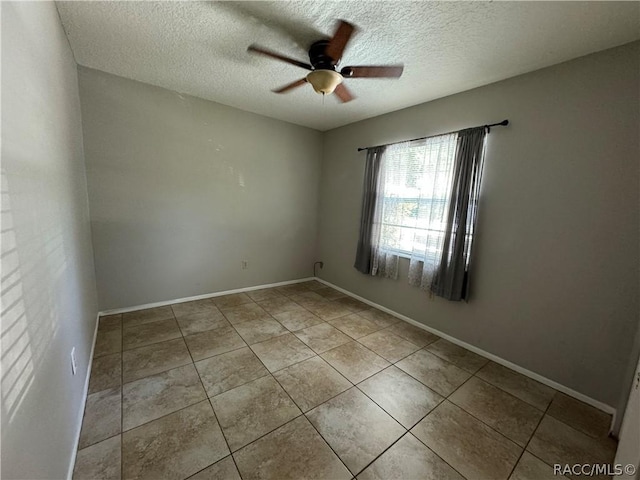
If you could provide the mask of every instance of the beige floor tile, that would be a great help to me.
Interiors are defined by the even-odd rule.
[[[510,480],[554,480],[561,479],[566,477],[562,475],[554,475],[553,468],[525,450],[509,479]]]
[[[216,297],[212,297],[213,303],[220,309],[252,303],[251,298],[247,294],[243,293],[238,293],[236,294],[232,294],[221,296]]]
[[[295,332],[295,335],[317,353],[322,353],[329,350],[352,341],[352,339],[328,323],[323,323]]]
[[[121,353],[114,354],[98,357],[93,359],[92,363],[88,393],[90,394],[107,389],[120,386],[122,377],[121,373],[122,357]]]
[[[288,297],[293,301],[298,304],[303,306],[313,304],[319,302],[327,302],[327,300],[321,296],[314,292],[309,291],[302,293],[293,295]]]
[[[232,325],[238,325],[245,322],[256,320],[261,320],[270,319],[271,317],[269,313],[256,303],[250,303],[242,305],[230,307],[222,307],[223,314]]]
[[[269,373],[262,363],[248,347],[244,347],[218,356],[205,359],[195,363],[197,369],[208,396],[212,397],[261,377],[268,375]]]
[[[381,328],[385,328],[398,323],[402,320],[378,309],[369,307],[368,309],[359,312],[360,315],[367,319],[371,321]]]
[[[490,362],[477,372],[476,376],[494,385],[537,408],[544,411],[552,400],[556,391],[549,387],[494,362]]]
[[[231,456],[228,456],[223,459],[190,477],[189,480],[242,480],[237,469],[234,461]]]
[[[291,333],[287,334],[279,336],[263,342],[252,345],[251,348],[264,364],[270,372],[274,372],[291,365],[312,357],[316,354]]]
[[[330,287],[325,286],[314,290],[314,292],[321,296],[327,300],[331,301],[340,298],[346,297],[346,295]]]
[[[615,454],[616,442],[609,438],[602,438],[596,439],[585,434],[546,414],[526,449],[548,464],[584,464],[607,463],[612,461]]]
[[[290,332],[274,319],[270,317],[263,319],[251,320],[234,326],[236,330],[245,341],[246,343],[250,345],[264,341]]]
[[[334,303],[341,305],[347,308],[353,312],[359,312],[371,309],[370,305],[364,303],[356,299],[351,297],[347,296],[333,300]]]
[[[209,402],[204,401],[123,433],[122,437],[123,473],[125,478],[138,479],[182,479],[196,473],[228,455],[229,451]]]
[[[121,352],[122,350],[122,327],[119,325],[112,325],[107,323],[108,326],[99,326],[97,334],[94,349],[94,358]]]
[[[392,363],[396,362],[401,359],[418,350],[420,347],[387,330],[382,330],[358,339],[358,341],[376,353]]]
[[[412,376],[445,397],[449,395],[469,378],[471,374],[440,358],[425,350],[419,350],[397,363],[396,366]]]
[[[283,297],[275,288],[270,288],[268,289],[263,289],[251,291],[245,293],[255,302],[263,301],[274,298]]]
[[[308,287],[303,283],[297,283],[278,287],[276,287],[276,291],[281,294],[285,296],[290,296],[302,293],[309,291]]]
[[[174,340],[151,345],[132,350],[127,351],[123,353],[123,382],[129,382],[174,368],[191,363],[191,357],[183,339],[179,338]]]
[[[428,351],[452,363],[460,368],[469,372],[474,373],[487,364],[489,360],[466,349],[452,343],[444,339],[439,339],[425,347]]]
[[[295,310],[288,312],[282,312],[273,316],[284,326],[289,330],[293,332],[325,322],[322,319],[305,310]]]
[[[607,437],[611,423],[611,415],[570,397],[558,391],[548,409],[547,414],[592,437]]]
[[[415,344],[420,347],[423,347],[438,340],[440,337],[425,330],[403,321],[400,321],[388,328],[388,330]]]
[[[211,399],[214,409],[229,445],[233,452],[298,416],[301,412],[282,388],[273,377],[267,376],[256,380],[216,396]]]
[[[355,313],[346,315],[333,320],[329,320],[328,323],[329,323],[354,339],[358,339],[368,335],[377,331],[380,329],[377,325]]]
[[[326,288],[326,285],[316,280],[305,282],[301,284],[309,290],[314,291],[322,288]]]
[[[179,303],[171,305],[172,310],[176,318],[202,314],[212,314],[219,313],[218,309],[211,298],[204,299]]]
[[[274,315],[285,312],[298,310],[302,310],[305,308],[300,305],[294,302],[287,297],[284,296],[279,298],[274,298],[258,302],[258,306],[259,305],[270,314]]]
[[[316,299],[311,299],[302,297],[299,295],[295,295],[288,298],[293,301],[294,298],[302,301],[301,302],[300,305],[304,307],[306,310],[311,311],[312,308],[316,306],[320,307],[321,306],[329,305],[331,302],[323,297],[319,296],[314,292],[306,292],[309,293],[313,293],[313,295],[316,295]]]
[[[552,464],[608,463],[614,458],[616,442],[606,437],[611,416],[412,325],[318,283],[309,282],[281,290],[269,289],[219,298],[221,312],[211,299],[100,317],[74,478],[120,478],[123,462],[125,478],[148,478],[241,479],[233,459],[243,459],[242,478],[349,478],[349,473],[330,448],[334,449],[359,480],[382,478],[480,478],[523,480],[554,478]],[[224,422],[234,456],[230,456],[220,427]],[[430,448],[409,434],[399,439],[408,428]],[[215,407],[218,420],[206,400],[209,394]],[[273,313],[275,321],[266,309],[251,300],[265,304]],[[307,421],[306,416],[324,436],[324,440]],[[309,311],[323,312],[327,322]],[[197,363],[191,364],[190,348]],[[242,337],[254,345],[248,348]],[[445,402],[440,395],[451,395]]]
[[[358,473],[407,431],[401,426],[365,395],[354,387],[310,411],[307,416],[311,422],[340,458],[354,475]]]
[[[387,480],[391,479],[440,480],[465,480],[462,476],[425,446],[412,435],[408,433],[377,459],[358,476],[358,480]]]
[[[314,357],[274,373],[276,379],[287,392],[302,411],[305,412],[317,406],[349,388],[353,385],[322,359],[318,357]]]
[[[80,450],[77,453],[73,474],[73,480],[121,480],[121,436],[117,435],[101,442]]]
[[[118,387],[106,390],[92,394],[87,397],[79,443],[79,448],[81,449],[104,440],[113,436],[118,435],[121,431],[121,389]]]
[[[181,337],[182,334],[175,319],[166,319],[144,324],[126,327],[123,330],[123,349],[128,350]]]
[[[358,388],[366,394],[407,429],[411,428],[441,402],[443,398],[395,366],[391,366],[358,384]]]
[[[320,354],[322,358],[337,370],[350,381],[355,384],[360,382],[390,365],[387,361],[360,344],[356,342],[352,342]]]
[[[124,328],[125,327],[144,324],[161,320],[173,319],[174,315],[170,306],[164,306],[131,312],[124,313],[122,319]]]
[[[476,377],[472,377],[449,397],[449,400],[518,444],[524,447],[533,434],[542,417],[543,412],[530,405]]]
[[[177,318],[178,324],[184,336],[190,335],[231,325],[229,323],[221,312],[216,309],[216,311],[203,313],[193,314]]]
[[[331,320],[347,315],[351,314],[351,311],[345,307],[341,305],[330,302],[322,301],[324,302],[318,302],[313,304],[305,305],[305,308],[315,315],[321,318],[326,321]]]
[[[335,480],[351,478],[351,474],[303,415],[272,432],[262,438],[234,453],[234,457],[244,480],[273,479],[328,479]]]
[[[469,479],[489,479],[496,480],[507,479],[520,456],[522,449],[512,442],[458,407],[445,400],[410,431],[440,457],[465,477]]]
[[[146,377],[124,385],[122,398],[123,430],[129,430],[173,412],[206,399],[206,395],[195,367],[191,364]]]
[[[187,336],[184,339],[195,362],[196,361],[231,351],[246,346],[246,344],[233,328],[229,327],[222,327],[214,330],[210,330],[196,334]]]
[[[122,327],[122,314],[115,314],[113,315],[101,316],[99,319],[99,330],[108,329],[116,327]]]

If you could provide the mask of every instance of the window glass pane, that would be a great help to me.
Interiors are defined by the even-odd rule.
[[[400,253],[419,255],[434,258],[439,255],[447,219],[448,197],[450,193],[456,137],[455,135],[444,135],[416,142],[407,143],[391,146],[386,150],[381,174],[382,188],[382,198],[379,206],[382,210],[380,216],[380,247]]]

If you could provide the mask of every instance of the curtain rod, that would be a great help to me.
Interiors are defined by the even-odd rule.
[[[378,145],[370,147],[364,147],[358,148],[358,151],[366,150],[369,148],[375,148],[385,146],[392,145],[400,143],[417,141],[438,136],[456,133],[467,129],[460,129],[462,130],[457,130],[449,132],[433,135],[417,138],[409,140],[405,140],[382,145]],[[506,119],[500,122],[476,127],[477,128],[483,127],[489,129],[495,126],[507,126],[510,120]]]

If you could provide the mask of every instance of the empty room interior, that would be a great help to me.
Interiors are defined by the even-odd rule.
[[[257,2],[54,1],[1,3],[1,478],[6,479],[179,479],[537,480],[584,477],[638,479],[640,450],[640,2],[431,2],[306,0]]]

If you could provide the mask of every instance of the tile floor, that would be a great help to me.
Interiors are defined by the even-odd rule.
[[[516,480],[553,478],[552,463],[605,463],[613,460],[616,444],[606,435],[611,417],[550,388],[316,282],[309,282],[105,317],[100,320],[86,407],[74,473],[75,479],[304,479],[509,479]]]

